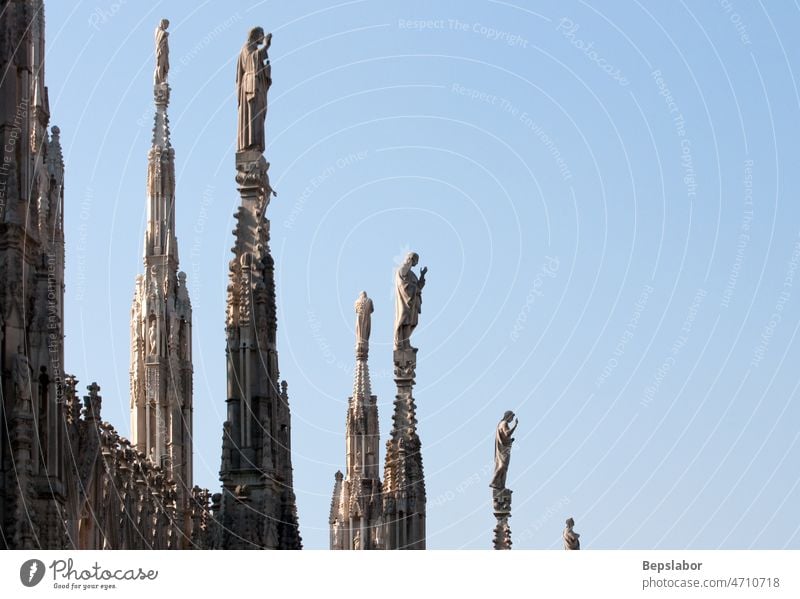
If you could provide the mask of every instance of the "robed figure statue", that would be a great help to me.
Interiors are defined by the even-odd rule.
[[[272,34],[265,35],[262,27],[255,27],[249,32],[248,40],[241,50],[238,60],[236,78],[238,102],[238,128],[237,151],[253,149],[263,153],[265,149],[265,121],[267,109],[267,92],[272,82],[268,51],[271,44]]]
[[[371,316],[374,311],[373,301],[368,297],[365,291],[362,291],[354,304],[356,315],[356,349],[358,354],[366,355],[369,348],[369,340],[371,332]]]
[[[412,267],[418,265],[419,255],[413,252],[409,252],[404,261],[396,272],[395,280],[396,300],[394,350],[412,349],[410,342],[411,335],[418,323],[419,315],[421,311],[422,296],[421,292],[425,284],[425,278],[427,267],[422,268],[419,277],[413,272]]]
[[[514,411],[506,411],[502,419],[497,426],[495,442],[495,472],[489,487],[499,490],[506,488],[506,478],[510,461],[511,449],[514,440],[512,436],[518,425],[518,419],[515,419]],[[509,426],[513,419],[515,421],[513,426]]]
[[[169,69],[169,53],[168,38],[169,34],[167,30],[170,22],[166,19],[162,19],[155,31],[155,45],[156,65],[154,73],[154,82],[156,85],[166,83]]]
[[[566,521],[566,526],[563,535],[564,550],[580,550],[580,535],[574,531],[574,519],[570,517]]]

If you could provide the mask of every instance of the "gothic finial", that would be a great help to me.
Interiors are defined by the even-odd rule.
[[[90,394],[84,397],[84,404],[86,417],[91,419],[100,420],[102,401],[102,397],[99,395],[100,387],[95,381],[86,387]]]
[[[76,392],[78,381],[74,375],[68,374],[65,377],[65,401],[67,412],[67,420],[69,424],[74,424],[78,422],[80,418],[81,404]]]

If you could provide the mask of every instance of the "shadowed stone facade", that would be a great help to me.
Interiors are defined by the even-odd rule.
[[[64,172],[59,129],[54,126],[49,132],[50,108],[44,78],[44,16],[42,0],[10,0],[0,6],[0,282],[0,358],[2,385],[0,416],[0,548],[66,547],[71,535],[67,527],[69,495],[72,491],[68,442],[64,426],[64,348],[63,343],[64,241],[63,218]]]

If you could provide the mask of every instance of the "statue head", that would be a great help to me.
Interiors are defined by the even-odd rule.
[[[510,423],[513,420],[515,416],[514,412],[510,410],[509,410],[504,413],[503,420]]]
[[[566,520],[566,524],[567,528],[572,529],[574,526],[574,519],[571,517]]]
[[[165,30],[168,28],[169,24],[169,20],[167,19],[162,19],[159,24],[159,28],[163,30]]]
[[[411,266],[415,266],[418,264],[419,258],[418,254],[414,252],[409,252],[406,256],[405,263],[410,265]]]
[[[256,44],[260,42],[264,37],[264,31],[262,27],[258,26],[253,28],[249,31],[248,38],[248,43],[252,44]]]

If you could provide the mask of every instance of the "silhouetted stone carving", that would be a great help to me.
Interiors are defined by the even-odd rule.
[[[571,517],[566,520],[566,526],[563,535],[564,550],[580,550],[580,535],[573,530],[575,522]]]

